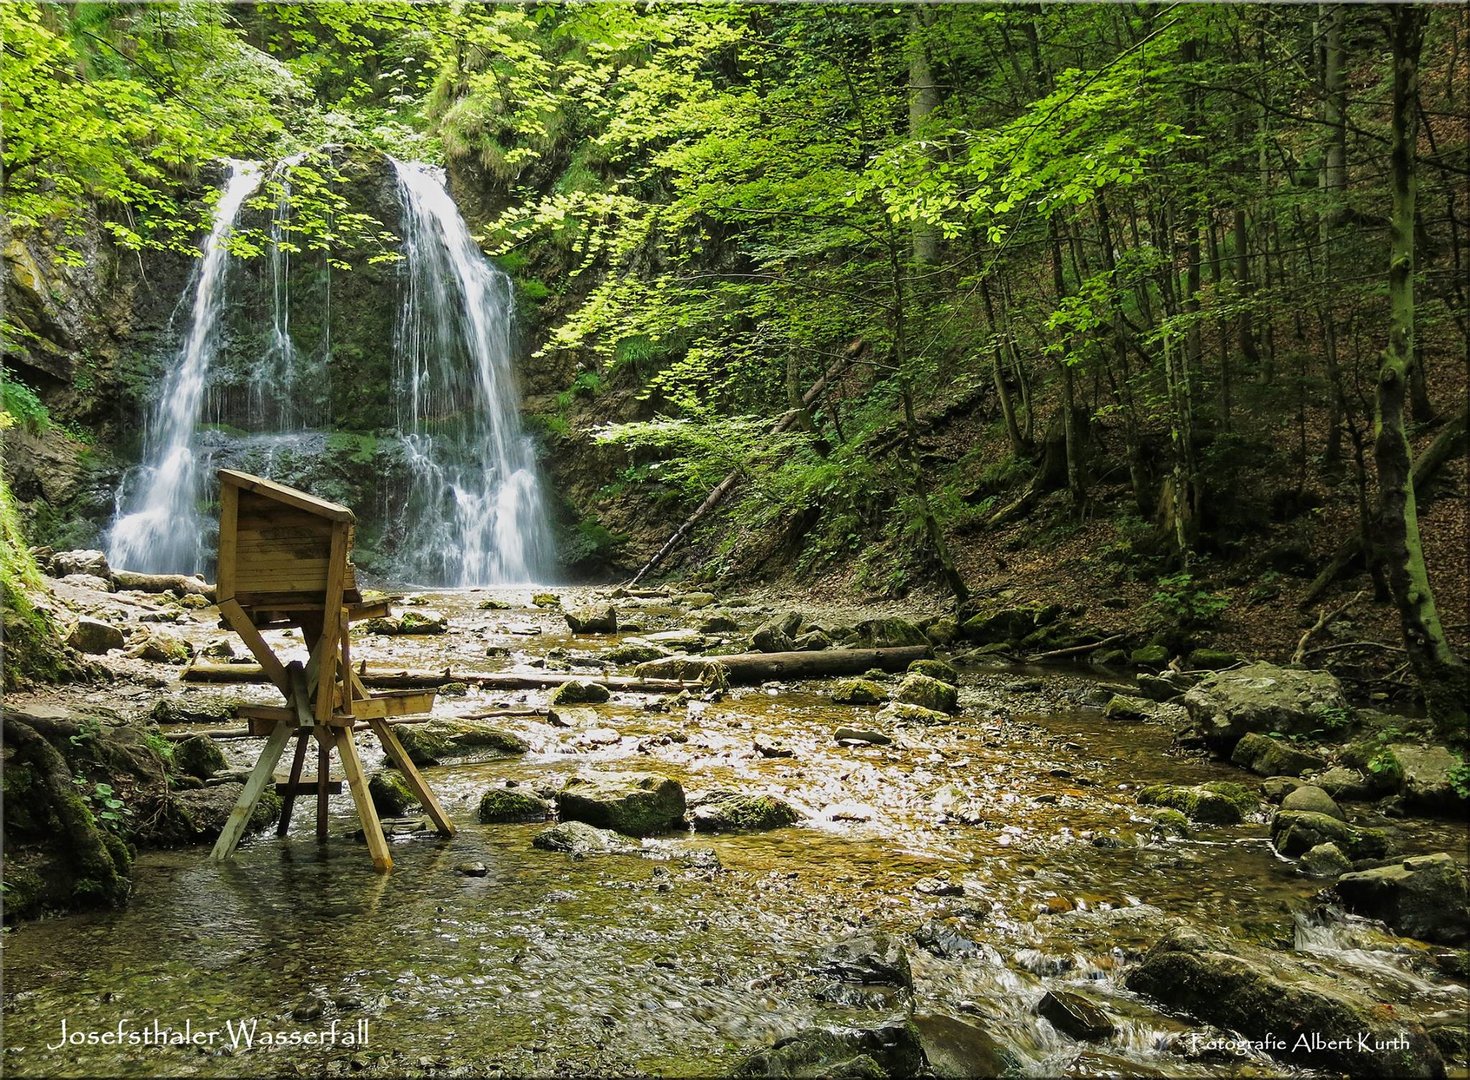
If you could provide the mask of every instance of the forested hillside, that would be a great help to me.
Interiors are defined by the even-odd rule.
[[[1356,603],[1318,663],[1336,663],[1379,694],[1402,695],[1406,661],[1462,722],[1467,609],[1464,435],[1470,355],[1466,272],[1470,19],[1462,7],[1171,5],[1006,6],[211,4],[3,6],[6,197],[8,473],[39,532],[73,535],[80,490],[98,529],[158,363],[142,359],[133,326],[159,328],[205,223],[223,157],[278,161],[297,153],[290,234],[238,229],[231,244],[245,260],[281,250],[340,279],[392,261],[396,226],[343,197],[361,163],[377,153],[442,162],[479,240],[519,286],[529,409],[562,510],[561,555],[571,572],[608,578],[669,573],[701,581],[778,579],[868,597],[945,593],[962,611],[1006,586],[1082,608],[1098,627],[1176,638],[1210,627],[1223,639],[1287,654],[1319,615]],[[281,193],[266,183],[252,204],[265,213]],[[57,497],[57,468],[76,477]]]

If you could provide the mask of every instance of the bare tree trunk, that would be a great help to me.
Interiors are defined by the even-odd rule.
[[[1467,704],[1470,700],[1470,670],[1450,647],[1439,618],[1429,581],[1418,525],[1411,450],[1404,425],[1410,366],[1413,362],[1415,310],[1414,291],[1417,115],[1414,106],[1427,9],[1414,4],[1392,9],[1393,103],[1390,163],[1392,198],[1390,258],[1388,280],[1390,311],[1388,343],[1384,351],[1378,380],[1375,455],[1379,477],[1382,540],[1388,583],[1399,611],[1407,655],[1423,690],[1428,713],[1441,737],[1463,743],[1470,732]]]

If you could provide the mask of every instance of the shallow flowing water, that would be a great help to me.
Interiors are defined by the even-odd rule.
[[[318,847],[300,810],[290,838],[254,837],[223,867],[205,861],[203,848],[144,856],[129,910],[42,921],[5,935],[7,1068],[15,1074],[265,1075],[332,1064],[393,1072],[451,1066],[521,1073],[720,1075],[747,1053],[816,1023],[871,1024],[906,1007],[836,996],[807,970],[812,951],[866,927],[908,935],[917,1012],[968,1017],[1010,1047],[1028,1075],[1243,1075],[1284,1070],[1262,1059],[1202,1060],[1186,1049],[1205,1029],[1166,1015],[1122,987],[1119,971],[1167,930],[1169,917],[1298,950],[1315,962],[1371,979],[1388,1000],[1423,1017],[1466,1009],[1466,988],[1426,973],[1421,949],[1340,919],[1309,918],[1315,883],[1271,852],[1264,822],[1201,829],[1193,840],[1159,838],[1133,798],[1140,784],[1244,778],[1237,769],[1171,752],[1167,726],[1108,722],[1091,703],[1107,693],[1088,677],[1001,669],[963,673],[961,714],[952,725],[900,729],[892,746],[839,747],[831,733],[840,724],[869,725],[875,709],[833,705],[818,682],[741,688],[716,701],[667,706],[662,698],[621,692],[596,711],[616,743],[527,716],[496,720],[532,744],[527,756],[427,770],[460,834],[399,839],[391,876],[373,874],[346,794],[334,800],[334,840]],[[479,825],[474,812],[485,789],[512,780],[528,788],[555,787],[570,776],[625,768],[673,775],[691,791],[718,786],[783,795],[803,812],[800,826],[761,834],[677,835],[645,841],[639,854],[575,858],[530,847],[539,825]],[[375,667],[524,668],[538,660],[586,669],[612,637],[570,639],[558,612],[478,610],[479,590],[425,598],[453,620],[450,636],[418,638],[361,637],[353,653]],[[50,1048],[62,1031],[114,1030],[120,1019],[221,1032],[214,1046]],[[1059,1033],[1033,1010],[1047,988],[1078,989],[1112,1014],[1119,1031],[1108,1040],[1084,1044]],[[256,1021],[256,1033],[367,1032],[367,1045],[228,1047],[232,1025]],[[1407,852],[1466,849],[1463,823],[1398,822],[1396,838]],[[545,690],[441,696],[436,714],[467,715],[503,706],[544,703]],[[931,922],[965,936],[975,947],[946,958],[911,937]],[[673,613],[653,605],[629,614],[647,632],[673,624]],[[258,743],[226,743],[237,763],[250,763]],[[755,741],[788,749],[791,757],[762,757]],[[484,878],[455,873],[466,862],[484,862]]]

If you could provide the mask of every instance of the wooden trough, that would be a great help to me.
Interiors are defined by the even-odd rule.
[[[288,782],[275,785],[283,800],[278,835],[286,836],[297,795],[317,795],[317,839],[327,839],[327,798],[342,787],[329,779],[331,753],[338,752],[376,870],[387,872],[393,865],[354,742],[354,726],[366,722],[424,807],[441,835],[455,832],[432,790],[409,758],[392,727],[396,718],[429,713],[435,696],[433,689],[370,694],[352,670],[349,635],[350,622],[388,614],[387,603],[363,603],[350,559],[356,517],[347,508],[265,479],[232,470],[220,470],[221,498],[217,593],[221,616],[241,638],[285,699],[282,706],[239,706],[237,713],[253,733],[268,740],[210,856],[214,860],[227,860],[241,839],[252,812],[294,734],[297,740]],[[309,650],[308,662],[283,663],[261,634],[262,629],[298,627]],[[303,769],[311,740],[317,745],[316,778],[302,780]]]

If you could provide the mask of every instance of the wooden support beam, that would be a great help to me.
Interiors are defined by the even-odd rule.
[[[351,730],[343,728],[333,736],[355,803],[375,869],[384,874],[392,869],[392,861],[376,810],[369,793]]]
[[[276,766],[293,731],[292,725],[284,722],[278,724],[270,736],[209,857],[216,862],[228,859],[243,836],[256,804],[268,783],[272,780]]]
[[[278,687],[289,700],[290,694],[289,680],[284,667],[254,625],[250,617],[235,599],[227,598],[220,601],[218,606],[222,616],[233,630],[239,635],[256,659],[260,666],[257,677],[262,674]]]
[[[320,793],[320,777],[315,777],[305,781],[289,782],[276,782],[275,791],[285,799],[293,799],[297,795],[310,795]],[[326,785],[329,794],[340,794],[342,790],[342,782],[338,780],[329,780]]]
[[[441,834],[447,836],[454,835],[455,829],[427,782],[419,772],[389,724],[380,719],[373,719],[368,722],[379,739],[386,753],[397,767],[410,788],[414,792]]]
[[[287,837],[294,808],[294,802],[302,772],[309,741],[309,737],[298,732],[297,741],[288,784],[276,783],[276,793],[282,796],[283,801],[277,828],[277,836]]]

